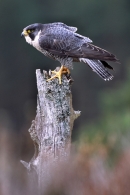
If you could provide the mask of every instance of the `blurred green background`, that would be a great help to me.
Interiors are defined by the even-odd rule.
[[[86,0],[88,1],[82,0],[78,1],[74,0],[68,0],[64,1],[58,0],[53,1],[51,0],[40,0],[38,1],[34,0],[22,1],[12,0],[13,1],[5,0],[0,2],[0,38],[1,47],[0,58],[0,124],[1,128],[18,133],[22,133],[26,132],[35,116],[36,108],[37,91],[36,86],[35,70],[38,69],[46,70],[53,69],[60,64],[47,58],[35,49],[26,43],[25,40],[20,38],[20,34],[23,28],[30,24],[38,22],[41,23],[62,22],[72,26],[78,27],[78,33],[88,37],[93,40],[94,44],[107,50],[115,54],[120,60],[122,64],[112,64],[114,68],[114,80],[107,82],[104,81],[89,69],[87,65],[82,63],[74,63],[74,69],[71,73],[74,80],[74,83],[72,87],[73,97],[73,109],[82,111],[81,115],[76,121],[74,126],[73,137],[76,138],[80,133],[87,132],[97,132],[98,130],[103,132],[120,130],[124,132],[125,129],[129,130],[130,120],[130,89],[129,91],[130,73],[129,68],[130,64],[129,49],[130,19],[130,1],[126,0]]]

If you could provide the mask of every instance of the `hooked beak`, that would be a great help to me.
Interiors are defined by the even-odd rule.
[[[23,36],[27,36],[28,34],[26,30],[22,30],[24,31],[21,33],[21,39]]]

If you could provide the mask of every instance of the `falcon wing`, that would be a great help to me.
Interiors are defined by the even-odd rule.
[[[118,62],[120,61],[116,58],[116,56],[109,52],[90,43],[84,43],[81,48],[82,48],[83,56],[84,58],[93,59],[97,59],[103,61],[105,60]]]
[[[39,40],[39,44],[41,47],[43,49],[53,54],[61,56],[69,56],[69,54],[68,53],[74,50],[76,51],[77,50],[75,49],[80,47],[82,43],[80,43],[82,38],[78,41],[76,36],[73,35],[76,34],[71,31],[63,28],[59,28],[59,27],[57,28],[50,28],[48,29],[48,33],[46,32],[45,34],[41,34]]]
[[[69,26],[63,23],[59,22],[53,22],[55,23],[51,23],[51,27],[62,27],[67,29],[73,32],[76,32],[77,31],[77,27],[75,27]]]
[[[42,49],[44,49],[49,52],[55,55],[57,55],[63,57],[67,56],[70,57],[77,59],[82,58],[92,59],[96,59],[104,61],[104,60],[113,61],[118,61],[118,59],[114,55],[107,51],[91,44],[91,40],[88,38],[68,30],[66,30],[63,28],[59,28],[55,29],[55,27],[52,32],[50,32],[40,36],[39,43]]]

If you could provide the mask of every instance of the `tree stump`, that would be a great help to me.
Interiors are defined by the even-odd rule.
[[[62,83],[60,86],[58,79],[55,79],[51,81],[46,81],[49,76],[46,71],[41,72],[40,70],[36,70],[37,86],[38,91],[37,102],[37,111],[35,119],[32,123],[31,127],[29,130],[30,135],[33,141],[35,148],[35,152],[33,157],[29,163],[21,160],[22,164],[32,173],[32,176],[36,183],[36,176],[37,174],[38,187],[43,188],[48,183],[51,176],[51,172],[55,165],[60,161],[65,161],[70,154],[71,138],[74,120],[80,115],[80,111],[74,111],[72,105],[71,83],[71,79],[65,75],[62,76]],[[33,175],[35,171],[35,176]]]

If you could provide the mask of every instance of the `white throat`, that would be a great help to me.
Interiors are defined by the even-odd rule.
[[[41,29],[35,37],[33,41],[29,36],[25,36],[25,39],[27,43],[28,43],[34,47],[39,50],[40,49],[39,40],[40,35],[41,31]]]
[[[28,34],[26,37],[25,35],[25,38],[26,42],[30,44],[31,45],[32,45],[32,41],[30,37],[29,36]]]

